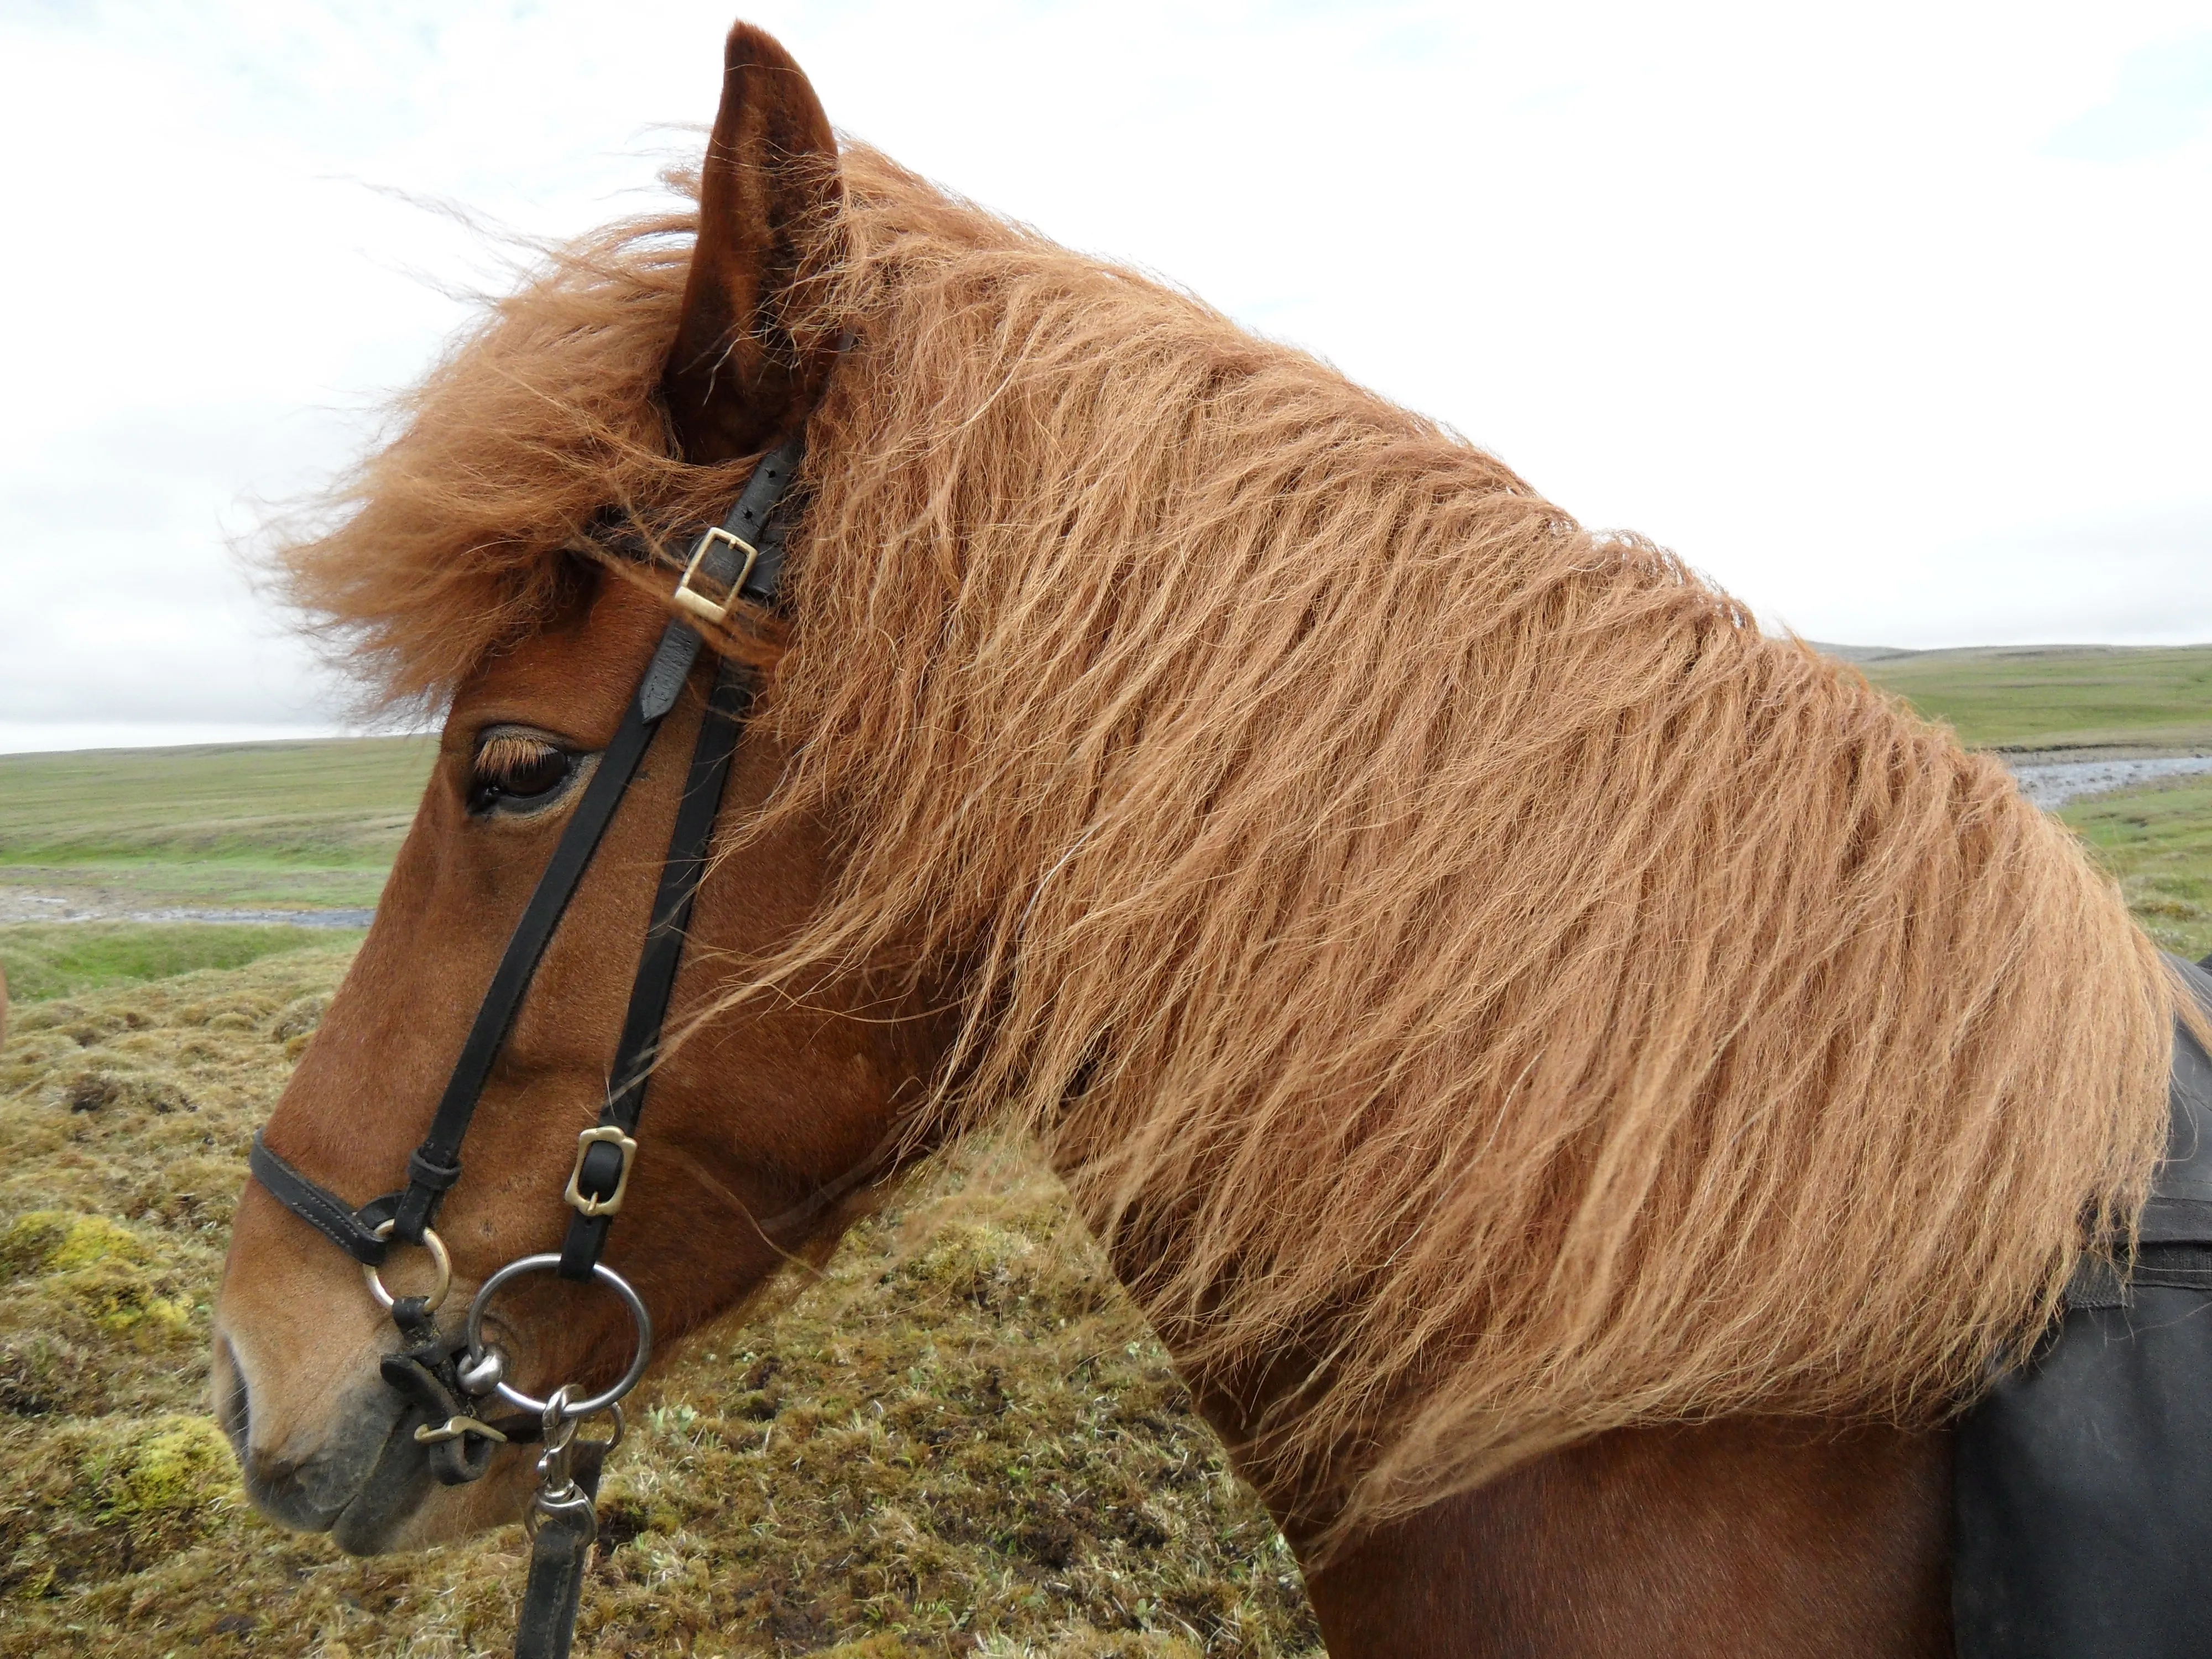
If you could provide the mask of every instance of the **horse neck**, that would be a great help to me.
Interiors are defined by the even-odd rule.
[[[1555,1659],[1614,1659],[1621,1654],[1725,1654],[1741,1659],[1932,1659],[1950,1653],[1950,1437],[1884,1428],[1740,1418],[1705,1425],[1616,1431],[1539,1458],[1492,1483],[1397,1520],[1306,1571],[1309,1593],[1333,1659],[1474,1659],[1543,1654]]]

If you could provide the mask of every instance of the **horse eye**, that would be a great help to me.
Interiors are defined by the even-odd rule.
[[[512,732],[489,734],[481,744],[474,761],[468,808],[472,814],[528,812],[551,802],[577,773],[578,757],[543,738]]]

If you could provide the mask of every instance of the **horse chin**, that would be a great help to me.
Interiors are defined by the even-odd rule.
[[[401,1426],[390,1436],[356,1495],[336,1516],[330,1528],[333,1542],[348,1553],[366,1556],[454,1542],[521,1517],[527,1505],[533,1461],[531,1449],[503,1449],[495,1455],[493,1465],[482,1480],[458,1487],[442,1487],[430,1476],[425,1459],[411,1438],[411,1419],[403,1419]]]
[[[427,1450],[413,1438],[425,1415],[373,1374],[336,1395],[327,1417],[310,1432],[295,1430],[277,1444],[255,1444],[251,1390],[235,1352],[226,1340],[217,1344],[214,1380],[217,1413],[238,1456],[247,1496],[264,1516],[293,1531],[328,1533],[335,1545],[349,1554],[367,1556],[450,1542],[520,1518],[527,1505],[532,1471],[532,1447],[500,1448],[483,1479],[462,1487],[441,1487],[432,1475]]]

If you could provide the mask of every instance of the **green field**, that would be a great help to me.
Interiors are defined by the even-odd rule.
[[[44,890],[101,894],[110,907],[196,906],[292,908],[373,906],[419,799],[435,750],[433,738],[404,737],[0,757],[0,884]]]
[[[2212,645],[2172,647],[1980,647],[1919,652],[1849,653],[1874,683],[1906,696],[1923,714],[1948,722],[1970,745],[2012,749],[2130,750],[2150,754],[2212,750]]]
[[[2161,946],[2196,960],[2212,951],[2212,779],[2203,775],[2069,804],[2058,815],[2082,836],[2100,861],[2118,876],[2136,921]]]
[[[20,1005],[130,983],[158,980],[202,969],[238,967],[270,955],[301,950],[351,946],[363,936],[356,930],[261,925],[185,922],[167,924],[90,921],[21,924],[0,927],[0,968],[4,968],[10,998]]]
[[[1849,653],[1874,683],[1904,696],[1929,717],[1948,721],[1970,744],[2063,758],[2068,750],[2106,755],[2212,752],[2212,645],[2182,647],[1989,647],[1907,653]],[[2058,816],[2081,835],[2099,860],[2118,878],[2138,922],[2163,946],[2197,959],[2212,950],[2212,781],[2201,776],[2161,781],[2123,793],[2069,803]]]

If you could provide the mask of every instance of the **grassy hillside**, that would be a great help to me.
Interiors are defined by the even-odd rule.
[[[2212,951],[2212,779],[2198,775],[2154,787],[2073,803],[2061,811],[2059,816],[2084,836],[2099,861],[2118,876],[2136,921],[2160,945],[2196,960]]]
[[[585,1598],[579,1658],[670,1653],[904,1659],[953,1653],[1130,1659],[1314,1653],[1317,1644],[1293,1562],[1261,1508],[1234,1480],[1159,1350],[1069,1223],[1058,1186],[1017,1154],[981,1148],[854,1234],[829,1269],[750,1325],[705,1333],[634,1404],[629,1439],[608,1467],[600,1555]],[[0,1656],[96,1655],[106,1659],[272,1653],[441,1659],[505,1652],[523,1573],[518,1528],[443,1550],[362,1562],[272,1528],[246,1506],[228,1450],[204,1406],[210,1311],[248,1140],[304,1045],[348,953],[305,949],[245,967],[37,1006],[0,1054]]]
[[[66,890],[96,889],[146,906],[349,907],[373,904],[421,794],[434,752],[433,738],[408,737],[0,757],[0,884]]]
[[[2212,750],[2212,645],[2175,647],[1984,647],[1922,652],[1851,652],[1871,681],[1905,696],[1923,714],[1951,723],[1966,742],[1980,746],[2026,749],[2122,749],[2151,753]]]

